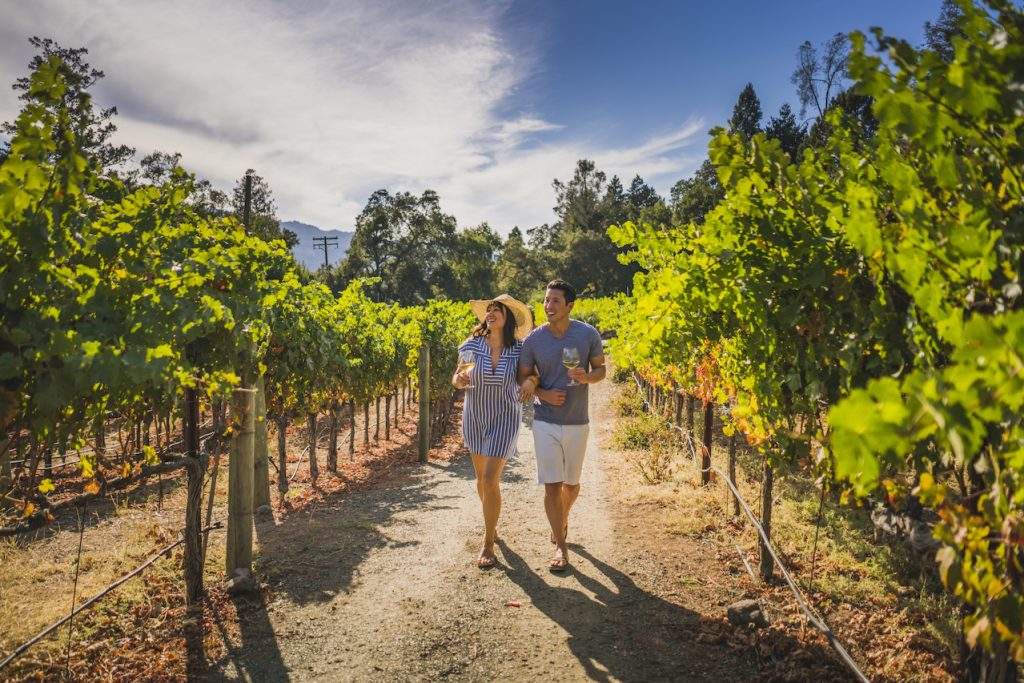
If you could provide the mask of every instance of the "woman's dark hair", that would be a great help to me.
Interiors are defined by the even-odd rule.
[[[512,311],[505,305],[497,301],[488,303],[487,308],[493,305],[499,306],[504,311],[505,317],[505,323],[502,330],[503,334],[503,344],[507,347],[513,347],[517,341],[515,335],[517,327],[517,321]],[[486,315],[472,331],[472,337],[486,337],[490,331],[486,324]]]
[[[554,279],[547,284],[546,289],[554,289],[559,290],[563,293],[566,305],[576,301],[577,295],[576,290],[572,285],[565,281],[560,279]]]

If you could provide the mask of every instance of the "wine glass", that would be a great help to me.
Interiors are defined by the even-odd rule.
[[[564,347],[562,353],[562,364],[569,369],[578,367],[580,363],[579,350],[574,347]],[[567,386],[578,386],[581,384],[574,379],[571,378]]]
[[[472,371],[476,364],[476,360],[474,352],[468,350],[464,350],[459,353],[457,372],[466,372],[468,375]],[[470,384],[465,385],[464,389],[474,388],[474,385]]]

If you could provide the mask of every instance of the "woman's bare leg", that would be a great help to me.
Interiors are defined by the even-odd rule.
[[[479,565],[486,566],[494,563],[495,559],[493,546],[497,536],[497,524],[501,509],[500,477],[507,460],[503,458],[493,457],[471,454],[477,479],[477,488],[481,501],[484,520],[484,537],[483,544],[478,561]]]

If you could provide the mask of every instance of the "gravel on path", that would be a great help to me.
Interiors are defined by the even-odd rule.
[[[520,431],[519,456],[508,464],[502,479],[503,509],[499,525],[498,566],[486,571],[474,566],[483,530],[470,459],[465,454],[451,461],[401,467],[381,486],[329,499],[312,510],[258,523],[258,572],[270,589],[263,596],[239,599],[240,639],[232,639],[229,658],[221,669],[208,672],[207,680],[290,681],[480,681],[491,680],[712,681],[747,680],[753,668],[748,655],[700,638],[702,625],[720,598],[685,606],[686,595],[673,591],[677,572],[699,567],[699,556],[680,563],[678,553],[700,553],[699,547],[677,549],[675,559],[659,556],[642,536],[649,527],[618,500],[615,478],[624,475],[608,433],[615,419],[609,401],[616,388],[606,381],[591,389],[592,431],[581,491],[570,522],[570,569],[561,575],[548,572],[547,563],[552,553],[540,486],[536,485],[532,432],[527,426]]]

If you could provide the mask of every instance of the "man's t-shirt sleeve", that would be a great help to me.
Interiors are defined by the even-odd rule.
[[[535,366],[534,353],[533,349],[534,343],[529,336],[527,339],[523,341],[519,361],[519,367],[529,368],[531,369]]]
[[[602,342],[600,335],[593,326],[590,330],[590,347],[589,358],[594,359],[592,358],[602,357],[604,354]]]

